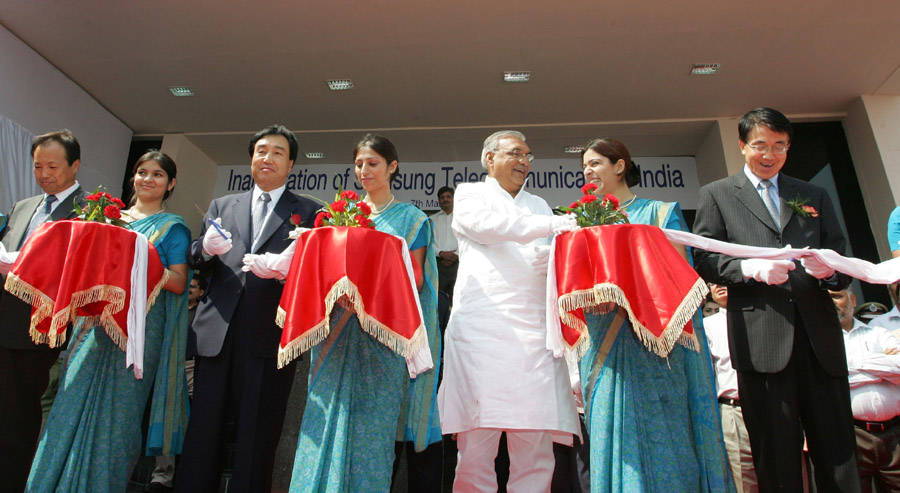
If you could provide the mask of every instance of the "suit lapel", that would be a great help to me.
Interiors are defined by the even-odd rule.
[[[50,220],[55,221],[65,219],[69,219],[75,217],[74,206],[74,202],[76,198],[80,199],[83,194],[82,188],[78,188],[62,201],[60,203],[50,214]]]
[[[741,201],[750,212],[769,228],[776,232],[780,232],[777,228],[759,194],[742,170],[736,177],[735,187],[737,188],[736,193],[737,198]]]
[[[264,245],[271,237],[283,224],[289,220],[291,214],[295,208],[296,196],[287,190],[285,190],[268,219],[265,223],[257,241],[256,240],[254,252],[262,245]]]
[[[236,226],[235,230],[239,238],[235,241],[240,241],[244,246],[244,251],[249,252],[252,244],[251,221],[251,212],[250,205],[252,201],[252,190],[240,195],[232,202],[230,215],[234,218]]]
[[[9,238],[6,244],[13,250],[20,250],[23,240],[35,212],[43,199],[43,194],[23,200],[21,203],[21,211],[17,210],[16,213],[9,218]]]

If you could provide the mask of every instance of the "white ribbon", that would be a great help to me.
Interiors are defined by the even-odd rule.
[[[900,280],[900,257],[889,260],[876,264],[856,258],[848,258],[828,249],[792,248],[788,247],[780,248],[755,247],[730,243],[703,237],[687,232],[663,229],[664,233],[671,242],[741,258],[757,258],[775,260],[793,260],[812,256],[831,268],[855,278],[873,284],[890,284]]]
[[[131,272],[131,279],[130,301],[127,314],[127,325],[128,335],[126,345],[126,368],[133,366],[134,375],[136,379],[142,379],[145,341],[145,327],[147,311],[147,275],[149,250],[147,238],[143,234],[135,233],[135,249]]]

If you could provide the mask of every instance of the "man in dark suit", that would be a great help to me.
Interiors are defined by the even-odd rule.
[[[281,330],[275,323],[277,307],[281,297],[283,284],[273,279],[264,279],[242,271],[244,255],[250,253],[280,252],[290,245],[291,215],[300,214],[303,227],[312,227],[318,204],[286,190],[285,184],[297,155],[298,144],[295,135],[283,126],[273,125],[257,133],[250,142],[251,172],[256,185],[251,191],[215,199],[209,207],[203,233],[191,246],[188,263],[194,268],[207,268],[211,273],[207,291],[200,303],[193,324],[197,345],[192,410],[181,460],[175,479],[176,492],[219,492],[226,408],[233,407],[237,430],[231,491],[270,491],[275,455],[295,370],[293,364],[279,370],[275,365]],[[208,223],[214,220],[220,229]]]
[[[62,349],[34,344],[29,334],[31,307],[0,288],[0,450],[4,456],[0,463],[0,477],[8,491],[20,491],[24,490],[37,442],[42,420],[41,397],[48,385],[49,371],[58,358]],[[75,177],[80,165],[80,144],[67,129],[34,137],[32,146],[33,168],[36,180],[45,193],[16,202],[11,209],[6,227],[0,230],[0,240],[8,251],[19,251],[30,235],[44,222],[75,217],[74,202],[85,196]],[[6,281],[0,275],[0,284]]]
[[[857,491],[859,487],[854,434],[842,333],[828,289],[842,290],[850,281],[809,256],[800,262],[737,258],[706,251],[694,250],[695,266],[706,281],[729,286],[728,318],[729,344],[733,367],[737,370],[739,391],[761,491],[802,491],[801,450],[805,433],[815,471],[816,483],[820,491]],[[842,253],[846,244],[831,202],[823,189],[780,173],[793,133],[788,119],[777,110],[762,107],[745,114],[739,124],[740,146],[747,163],[741,172],[702,187],[694,226],[695,234],[737,244],[779,248],[785,246],[831,249]]]

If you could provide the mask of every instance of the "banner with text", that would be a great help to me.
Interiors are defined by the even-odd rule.
[[[444,186],[457,187],[460,183],[484,181],[486,174],[479,161],[463,161],[448,163],[400,163],[400,172],[392,184],[393,192],[398,201],[410,202],[424,210],[435,210],[439,208],[436,195],[438,189]],[[641,183],[631,190],[640,197],[680,203],[682,209],[696,209],[699,186],[696,170],[696,163],[694,157],[642,157],[633,159],[640,169]],[[532,164],[526,190],[545,199],[551,207],[567,205],[581,196],[580,188],[585,182],[578,159],[536,159]],[[295,165],[287,180],[287,189],[299,194],[306,194],[331,202],[338,188],[354,190],[363,193],[361,185],[357,182],[352,164],[316,164],[312,165]],[[251,190],[253,183],[249,165],[223,165],[218,167],[214,197]]]

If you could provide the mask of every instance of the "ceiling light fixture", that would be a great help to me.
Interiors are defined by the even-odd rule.
[[[513,83],[526,83],[530,81],[531,75],[531,71],[508,71],[503,73],[504,82]]]
[[[325,157],[325,153],[321,152],[309,152],[305,153],[306,158],[311,159],[322,159]]]
[[[354,88],[352,80],[348,79],[342,79],[338,80],[325,80],[330,90],[337,91],[346,90],[350,90]]]
[[[194,93],[190,87],[186,86],[174,86],[167,88],[174,96],[179,97],[194,96]]]
[[[721,67],[721,63],[709,63],[707,64],[694,64],[691,71],[691,75],[711,75],[715,74],[719,71]]]
[[[585,146],[566,146],[568,147],[564,147],[563,152],[569,154],[578,154],[585,150]]]

